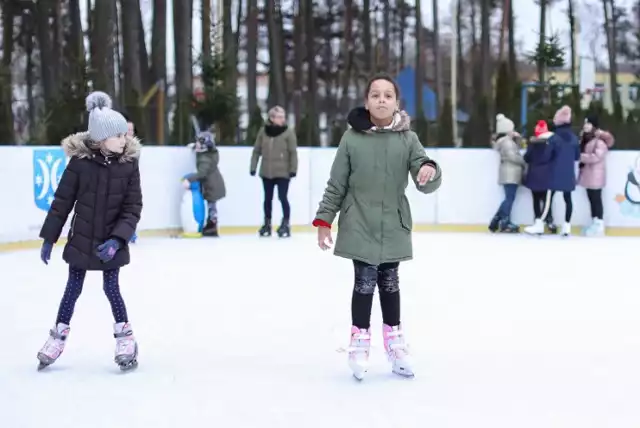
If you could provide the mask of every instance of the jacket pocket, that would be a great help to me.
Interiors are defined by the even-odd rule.
[[[400,223],[402,229],[408,232],[411,232],[412,228],[411,220],[405,216],[403,216],[401,209],[397,210]]]

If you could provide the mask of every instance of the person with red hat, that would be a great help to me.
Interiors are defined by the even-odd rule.
[[[551,164],[545,155],[547,140],[554,134],[549,131],[546,120],[539,120],[534,131],[534,137],[529,142],[524,158],[528,166],[523,185],[531,190],[533,202],[533,208],[535,219],[533,225],[525,227],[524,232],[528,234],[535,234],[539,235],[545,233],[545,223],[551,233],[557,233],[557,228],[553,223],[550,204],[551,200],[550,183],[551,174],[550,173]]]

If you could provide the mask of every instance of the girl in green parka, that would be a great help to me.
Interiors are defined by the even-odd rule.
[[[361,380],[367,370],[370,346],[370,319],[375,287],[378,286],[383,320],[384,347],[394,373],[413,378],[413,372],[408,357],[408,352],[400,322],[399,262],[412,259],[412,220],[410,207],[405,192],[410,174],[417,189],[424,194],[434,193],[441,185],[441,168],[428,157],[416,134],[410,130],[410,117],[399,109],[400,90],[394,80],[388,76],[379,76],[372,79],[366,87],[365,107],[352,110],[347,118],[350,128],[343,134],[332,166],[327,186],[313,223],[318,229],[318,246],[326,251],[332,243],[331,225],[339,211],[337,240],[334,255],[353,260],[355,275],[352,297],[352,325],[348,362],[355,378]]]
[[[208,209],[208,218],[203,228],[202,235],[212,237],[218,237],[218,219],[217,202],[226,196],[226,189],[224,180],[218,167],[219,159],[219,152],[215,144],[215,136],[210,132],[201,132],[198,136],[196,142],[192,146],[196,153],[196,160],[197,172],[186,177],[184,186],[188,189],[192,181],[200,181],[202,188],[203,197],[207,201]]]

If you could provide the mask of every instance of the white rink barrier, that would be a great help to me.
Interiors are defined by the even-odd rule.
[[[427,149],[427,154],[441,164],[443,171],[443,185],[437,193],[427,196],[418,193],[410,182],[408,192],[415,226],[452,227],[486,226],[503,198],[503,190],[497,183],[499,162],[497,153],[489,149]],[[0,148],[3,165],[0,169],[0,195],[2,202],[0,213],[0,243],[36,240],[51,200],[67,161],[60,147],[42,147],[6,146]],[[140,231],[175,229],[180,227],[181,177],[195,170],[195,155],[187,147],[166,147],[148,146],[143,148],[140,161],[144,206],[142,218],[139,227]],[[220,147],[220,168],[226,183],[227,196],[218,203],[220,227],[258,227],[262,221],[262,184],[260,178],[248,175],[252,147]],[[611,228],[624,228],[625,233],[638,234],[632,229],[640,226],[640,151],[612,151],[608,157],[607,187],[603,193],[606,225]],[[298,148],[299,166],[297,177],[292,180],[289,194],[293,225],[310,225],[325,187],[336,148]],[[531,195],[527,188],[519,188],[511,219],[516,223],[527,224],[533,221]],[[585,189],[577,188],[574,194],[573,225],[583,225],[591,220]],[[554,219],[559,220],[564,216],[564,203],[559,194],[554,201]],[[274,223],[279,222],[281,214],[280,203],[274,197]]]

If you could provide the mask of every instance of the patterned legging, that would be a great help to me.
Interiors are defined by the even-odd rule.
[[[70,266],[68,280],[59,308],[56,323],[63,323],[69,325],[74,312],[75,305],[82,292],[87,271]],[[103,272],[103,289],[110,303],[112,312],[116,323],[124,322],[128,322],[128,318],[125,304],[120,292],[119,281],[119,269],[112,269]]]

